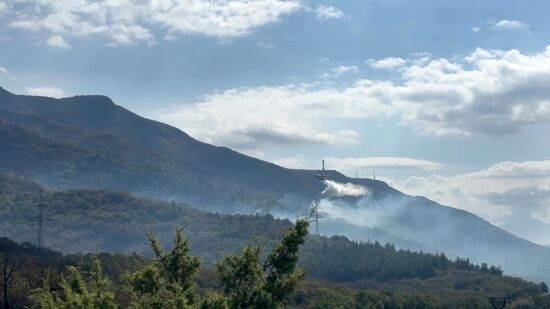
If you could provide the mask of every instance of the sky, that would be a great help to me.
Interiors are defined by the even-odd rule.
[[[204,142],[226,146],[244,153],[291,168],[318,168],[323,157],[328,167],[354,177],[376,176],[406,193],[426,196],[446,205],[468,210],[515,234],[541,244],[550,244],[550,29],[549,1],[349,0],[344,1],[246,0],[0,0],[0,85],[13,93],[62,97],[83,94],[105,94],[127,109],[179,128]]]

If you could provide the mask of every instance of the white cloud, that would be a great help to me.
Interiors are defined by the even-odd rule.
[[[15,79],[15,77],[11,74],[10,73],[6,68],[2,67],[0,67],[0,76],[4,75],[5,76],[11,79]]]
[[[389,169],[412,170],[417,170],[432,171],[441,169],[444,164],[425,160],[421,160],[403,157],[372,157],[350,158],[341,158],[327,157],[325,159],[327,166],[330,166],[330,169],[334,169],[351,173],[358,170]]]
[[[57,48],[64,49],[69,49],[70,47],[65,41],[62,36],[58,35],[53,35],[47,40],[47,44],[50,46]]]
[[[351,73],[355,73],[359,72],[359,68],[356,66],[337,66],[339,67],[334,67],[330,69],[330,73],[325,73],[321,76],[325,78],[338,77],[344,74]]]
[[[59,88],[53,87],[25,87],[27,94],[37,96],[41,96],[58,98],[65,97],[65,94],[63,90]]]
[[[202,101],[179,106],[169,110],[160,110],[153,113],[150,117],[172,124],[205,141],[234,147],[241,150],[250,147],[258,147],[268,144],[274,145],[289,144],[322,144],[337,145],[356,144],[359,138],[357,132],[346,128],[331,127],[331,123],[336,119],[347,117],[357,118],[392,113],[391,108],[386,102],[376,100],[364,101],[363,97],[370,96],[372,92],[383,92],[383,82],[378,86],[369,82],[363,82],[344,89],[320,88],[315,85],[290,85],[278,87],[269,87],[234,89],[207,96]]]
[[[539,243],[546,244],[550,243],[549,233],[550,229],[550,191],[550,160],[544,161],[508,162],[499,163],[483,170],[447,177],[436,175],[424,177],[410,177],[403,181],[389,181],[390,184],[408,194],[425,196],[443,204],[472,212],[518,235]]]
[[[321,21],[323,21],[331,19],[336,19],[345,18],[346,16],[343,12],[331,6],[329,6],[319,5],[315,11],[317,19]]]
[[[402,86],[397,86],[392,89],[397,96],[394,104],[401,110],[403,122],[416,126],[427,133],[440,135],[447,134],[478,134],[499,135],[515,133],[527,126],[550,121],[550,91],[547,86],[550,82],[550,46],[543,51],[529,56],[516,50],[505,51],[477,49],[460,63],[444,59],[431,60],[427,65],[413,65],[405,68],[402,74],[404,82]]]
[[[478,32],[480,31],[480,27],[475,26],[477,27],[472,27],[471,29],[472,31],[477,33]]]
[[[550,160],[545,161],[535,161],[515,162],[507,161],[494,165],[487,169],[472,175],[487,178],[528,178],[533,179],[550,177]]]
[[[526,31],[529,29],[529,25],[523,22],[515,20],[501,20],[496,22],[492,25],[491,29],[496,30],[522,30]]]
[[[270,42],[262,41],[261,41],[257,43],[257,46],[262,47],[260,48],[271,49],[276,48],[276,45]]]
[[[154,29],[160,29],[166,37],[173,37],[178,33],[192,33],[221,38],[232,38],[246,35],[256,28],[267,24],[276,22],[284,15],[292,13],[301,8],[300,0],[222,0],[206,1],[184,0],[151,0],[137,1],[133,0],[117,1],[69,0],[7,0],[13,3],[17,2],[17,10],[13,9],[8,23],[10,27],[43,32],[50,37],[57,35],[83,37],[96,35],[104,37],[109,41],[108,45],[126,45],[141,41],[155,42]]]
[[[377,70],[380,69],[389,69],[389,70],[397,68],[402,67],[407,64],[407,60],[401,58],[393,57],[389,57],[382,59],[378,60],[370,59],[365,62],[372,68]]]
[[[235,0],[230,1],[181,1],[177,4],[172,6],[167,9],[161,9],[154,12],[150,19],[168,28],[168,32],[197,33],[218,37],[236,37],[246,35],[253,29],[262,25],[278,21],[282,15],[289,14],[299,9],[301,5],[299,1],[286,0],[261,0],[257,1]]]
[[[526,127],[542,123],[550,123],[550,46],[543,51],[528,55],[515,50],[508,51],[477,49],[462,60],[432,59],[428,56],[412,60],[400,69],[401,82],[359,79],[347,87],[336,87],[331,84],[316,83],[273,87],[244,88],[232,89],[206,96],[201,100],[169,109],[153,112],[152,117],[176,126],[205,141],[234,147],[240,150],[274,144],[279,145],[319,144],[342,145],[357,143],[360,135],[349,127],[349,119],[384,119],[390,116],[400,118],[400,124],[410,126],[425,134],[440,135],[454,134],[463,135],[502,135],[515,133]]]

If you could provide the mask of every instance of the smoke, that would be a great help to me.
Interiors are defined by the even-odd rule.
[[[391,223],[393,215],[392,211],[385,210],[379,207],[367,207],[366,205],[369,198],[365,198],[353,203],[343,201],[324,199],[320,201],[320,212],[323,218],[341,220],[354,225],[372,228],[387,227]]]
[[[319,202],[319,234],[326,236],[341,235],[356,241],[378,241],[382,243],[393,243],[397,248],[428,252],[443,252],[450,257],[468,257],[475,263],[485,262],[503,267],[506,274],[518,275],[524,278],[538,281],[550,279],[546,274],[550,272],[550,267],[547,262],[550,257],[549,250],[522,240],[465,211],[441,205],[422,197],[413,197],[382,188],[324,180],[326,187],[322,192],[323,197]],[[287,202],[296,206],[292,209],[276,209],[272,214],[276,217],[292,220],[309,214],[311,210],[298,207],[303,201],[289,195]],[[527,259],[531,263],[524,263]]]
[[[351,196],[355,197],[362,196],[367,196],[369,192],[368,188],[363,186],[350,183],[340,183],[330,180],[324,180],[326,187],[322,192],[322,195],[326,197],[338,197]]]
[[[326,236],[341,235],[357,241],[378,241],[382,243],[391,242],[398,248],[429,252],[443,252],[450,257],[468,257],[475,263],[487,262],[493,265],[499,265],[504,268],[505,273],[517,275],[530,280],[549,280],[549,276],[543,276],[550,268],[547,261],[550,256],[550,251],[519,239],[493,226],[476,216],[463,211],[439,205],[426,199],[397,194],[376,198],[371,194],[357,196],[361,192],[373,192],[371,188],[331,182],[327,182],[327,191],[339,193],[341,197],[328,196],[319,202],[319,233]],[[354,188],[350,191],[337,189]],[[527,265],[524,260],[531,260]],[[352,194],[352,198],[346,197]]]

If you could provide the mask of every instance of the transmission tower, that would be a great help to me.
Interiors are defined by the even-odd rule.
[[[38,223],[38,229],[37,233],[38,243],[38,248],[39,252],[42,249],[43,245],[43,226],[44,222],[53,221],[53,220],[45,218],[43,213],[44,211],[43,195],[43,191],[40,191],[40,200],[38,204],[39,211],[39,215],[30,219],[29,221],[39,222]]]

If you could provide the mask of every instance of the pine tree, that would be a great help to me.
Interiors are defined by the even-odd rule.
[[[48,280],[44,280],[44,286],[36,291],[31,297],[38,308],[51,309],[113,309],[118,307],[115,301],[113,289],[109,280],[103,277],[99,259],[96,256],[92,262],[91,272],[91,283],[89,287],[86,284],[79,269],[73,266],[67,267],[67,276],[62,276],[61,283],[62,293],[58,295],[49,288]]]
[[[307,235],[309,223],[307,220],[298,220],[295,225],[286,232],[283,238],[275,247],[264,262],[261,262],[264,244],[249,245],[243,249],[240,255],[227,256],[217,267],[218,275],[223,287],[224,294],[227,298],[227,302],[230,308],[279,308],[285,305],[287,299],[295,290],[298,284],[304,277],[304,272],[297,268],[299,246],[303,244]]]
[[[286,305],[287,298],[295,291],[298,284],[304,277],[304,272],[297,268],[299,246],[304,243],[309,224],[307,220],[298,220],[295,226],[290,228],[262,262],[264,244],[246,246],[239,255],[227,256],[217,267],[217,273],[223,288],[222,293],[211,292],[201,299],[196,292],[195,277],[201,264],[200,259],[190,255],[189,242],[184,238],[181,227],[176,230],[174,249],[167,252],[163,250],[159,242],[150,231],[147,235],[155,258],[147,267],[125,277],[125,288],[129,301],[128,307],[136,309],[185,309],[190,308],[211,309],[256,308],[280,308]],[[49,280],[45,280],[42,288],[36,290],[32,298],[36,307],[52,309],[117,309],[114,290],[109,280],[103,278],[99,258],[95,256],[91,269],[90,284],[86,284],[79,269],[71,266],[67,268],[67,275],[61,279],[62,293],[55,293],[48,286]]]
[[[157,308],[168,309],[174,309],[193,308],[197,301],[197,296],[195,292],[195,277],[201,264],[200,259],[189,254],[190,248],[189,242],[185,239],[181,227],[176,230],[174,249],[168,252],[165,252],[158,241],[151,232],[147,234],[154,257],[153,262],[143,270],[126,277],[127,288],[130,294],[131,299],[130,308],[151,309]]]

